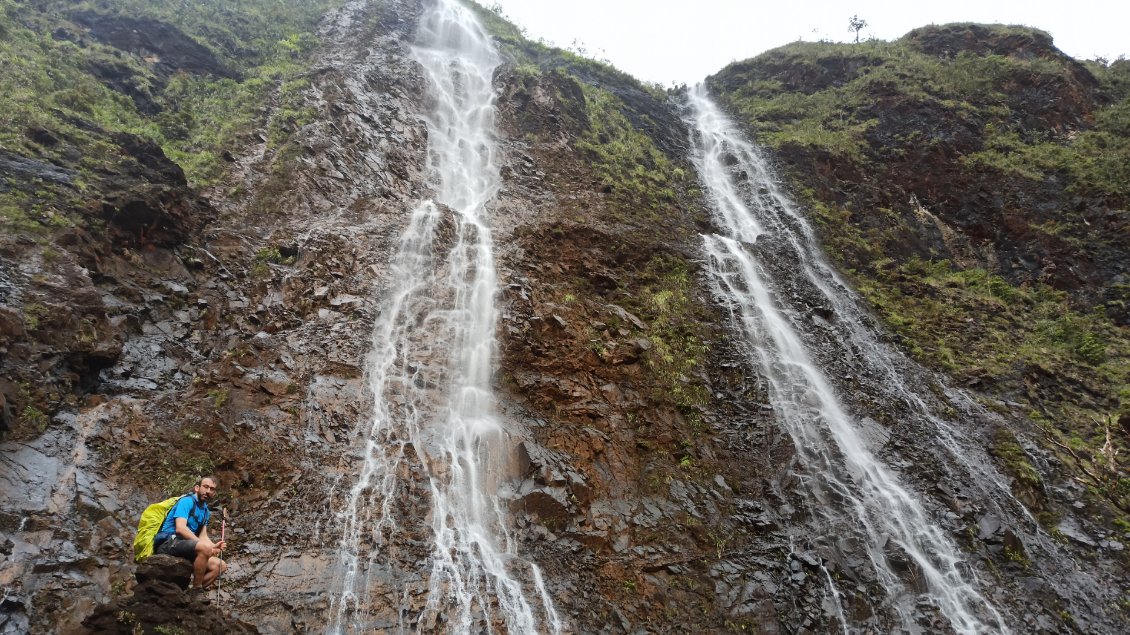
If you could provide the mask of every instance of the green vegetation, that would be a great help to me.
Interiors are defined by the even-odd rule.
[[[710,349],[704,332],[707,321],[698,313],[703,310],[699,302],[693,300],[689,263],[675,255],[657,255],[648,264],[645,274],[646,283],[640,294],[637,304],[627,305],[650,325],[646,335],[652,346],[645,361],[659,380],[657,399],[672,402],[687,414],[709,401],[709,394],[701,377],[706,367],[706,356]]]
[[[271,147],[276,147],[287,141],[293,132],[312,122],[317,114],[314,108],[305,104],[303,96],[304,91],[310,87],[310,81],[304,78],[283,81],[279,89],[279,108],[272,119],[268,134],[268,142]]]
[[[1127,436],[1119,433],[1119,417],[1130,416],[1130,331],[1123,324],[1130,299],[1125,284],[1109,284],[1087,297],[1051,275],[995,272],[992,259],[976,260],[926,236],[947,231],[962,235],[969,223],[985,223],[973,244],[994,240],[1034,246],[1066,262],[1125,258],[1124,211],[1130,203],[1130,62],[1078,64],[1055,51],[1047,34],[1023,27],[950,25],[922,28],[895,42],[868,41],[857,44],[795,43],[730,66],[711,79],[711,87],[746,123],[759,141],[778,151],[796,183],[796,196],[808,209],[828,252],[914,356],[982,389],[1023,404],[1035,426],[1034,435],[1095,497],[1110,504],[1114,521],[1130,513]],[[1010,433],[995,439],[994,454],[1022,487],[1039,491],[1040,476]],[[1100,227],[1094,218],[1114,219]]]
[[[873,280],[860,277],[859,290],[901,335],[918,344],[913,353],[951,371],[1003,375],[1018,366],[1047,365],[1069,368],[1113,382],[1120,381],[1130,350],[1130,339],[1101,312],[1080,313],[1072,309],[1065,294],[1040,283],[1017,287],[982,269],[959,270],[947,261],[925,261],[913,258],[902,264],[878,261]]]
[[[1127,379],[1130,375],[1130,332],[1114,324],[1101,310],[1082,311],[1072,308],[1065,293],[1041,284],[1014,285],[981,269],[958,270],[947,261],[931,262],[914,259],[899,265],[879,263],[874,278],[857,274],[858,289],[919,359],[947,370],[966,382],[991,378],[998,390],[1020,391],[1035,408],[1030,416],[1040,427],[1044,441],[1064,455],[1065,462],[1083,472],[1094,492],[1130,513],[1130,481],[1119,476],[1127,470],[1123,440],[1110,438],[1108,417],[1118,403],[1118,413],[1126,406]],[[1038,486],[1039,478],[1013,439],[1001,439],[994,451],[1008,470],[1025,486]],[[1054,390],[1040,384],[1043,379],[1056,382]]]
[[[594,159],[593,166],[602,186],[612,193],[623,209],[646,210],[652,220],[659,220],[659,211],[676,200],[675,187],[688,179],[685,171],[677,167],[656,147],[649,137],[636,129],[622,112],[623,103],[608,91],[583,85],[590,127],[584,137],[577,144],[579,148],[590,153]]]
[[[1019,444],[1014,434],[1006,429],[1001,428],[994,436],[994,445],[990,450],[1003,464],[1008,471],[1017,481],[1023,487],[1034,489],[1041,488],[1043,484],[1039,473],[1028,459],[1023,449]]]
[[[259,249],[256,253],[255,259],[257,262],[287,265],[293,264],[295,259],[294,256],[284,256],[278,246],[272,246]]]
[[[647,121],[647,115],[631,108],[608,88],[615,86],[622,90],[637,90],[660,102],[666,101],[668,95],[661,87],[642,83],[605,62],[593,60],[577,53],[528,40],[520,29],[508,21],[496,10],[489,10],[469,2],[493,37],[502,55],[513,63],[515,71],[522,77],[536,77],[556,73],[577,81],[582,90],[588,127],[577,146],[592,156],[594,170],[601,186],[612,195],[621,210],[645,210],[649,220],[657,220],[662,208],[675,202],[677,189],[691,185],[687,174],[656,147],[651,137],[640,130],[641,121]]]
[[[215,388],[207,392],[207,399],[211,402],[214,409],[219,410],[229,401],[230,395],[230,391],[225,388]]]
[[[34,331],[38,329],[42,320],[50,315],[50,310],[42,304],[38,303],[30,303],[23,306],[24,322],[25,328],[29,331]]]
[[[1012,548],[1006,545],[1004,549],[1004,554],[1008,561],[1018,564],[1022,568],[1026,570],[1031,569],[1031,562],[1025,553],[1020,550]]]
[[[524,31],[505,18],[499,10],[488,9],[468,0],[467,5],[474,11],[488,32],[492,35],[501,54],[516,65],[520,72],[551,72],[561,70],[580,78],[590,85],[614,85],[639,89],[661,99],[666,97],[662,87],[646,84],[612,66],[610,62],[593,60],[577,52],[548,46],[542,41],[532,41],[526,38]]]
[[[185,448],[178,452],[176,458],[171,461],[167,458],[162,458],[157,468],[157,481],[160,485],[163,496],[172,496],[190,492],[195,484],[201,477],[214,473],[216,464],[214,459],[203,450],[199,451]]]
[[[49,1],[31,4],[0,3],[0,119],[0,150],[58,165],[72,165],[77,175],[69,179],[16,184],[17,188],[0,194],[0,223],[25,232],[50,223],[68,223],[69,210],[80,209],[91,183],[129,159],[110,141],[112,133],[129,133],[157,142],[170,158],[182,166],[191,182],[199,187],[214,184],[222,172],[221,154],[241,136],[266,126],[270,145],[281,146],[293,131],[311,119],[312,113],[301,105],[301,93],[308,84],[297,76],[306,70],[309,54],[318,43],[313,33],[319,16],[343,0],[315,0],[300,3],[269,0],[177,2],[173,0],[119,0],[113,3]],[[150,60],[85,37],[73,18],[86,12],[159,20],[177,27],[211,51],[235,79],[179,72],[167,77]],[[278,110],[268,121],[261,120],[270,94],[278,92]]]
[[[295,260],[295,256],[284,256],[277,245],[259,249],[256,253],[251,271],[252,275],[258,278],[262,278],[268,275],[270,270],[269,265],[274,264],[289,265],[293,264]]]
[[[141,625],[136,615],[129,611],[122,609],[115,614],[116,620],[120,623],[132,627],[131,632],[141,633]]]
[[[577,147],[591,157],[591,165],[601,191],[610,195],[621,221],[647,222],[650,232],[654,223],[676,212],[678,193],[692,189],[695,183],[692,175],[658,148],[647,130],[659,128],[649,116],[645,103],[650,102],[659,110],[669,97],[661,87],[642,83],[605,62],[593,60],[575,52],[547,46],[543,43],[529,41],[520,29],[505,19],[497,9],[491,11],[469,2],[493,37],[501,54],[513,64],[514,72],[523,80],[552,77],[546,84],[579,86],[581,93],[562,96],[562,102],[575,103],[583,100],[585,112],[576,114],[581,129]],[[638,95],[640,102],[621,97],[631,93]]]
[[[41,410],[37,407],[29,404],[25,407],[21,413],[21,422],[25,430],[30,429],[36,434],[42,433],[46,428],[49,422],[49,417]]]
[[[1072,60],[1039,55],[1007,55],[961,51],[950,57],[926,53],[913,34],[895,42],[869,41],[853,45],[796,42],[728,67],[711,80],[730,105],[739,112],[761,142],[778,149],[787,145],[812,149],[866,169],[868,162],[896,160],[900,155],[967,142],[953,136],[964,132],[936,124],[947,120],[980,127],[980,147],[960,148],[960,160],[972,166],[989,167],[1024,178],[1043,180],[1049,174],[1069,174],[1072,192],[1119,197],[1130,196],[1130,63],[1090,64],[1087,70],[1097,78],[1103,104],[1094,114],[1094,124],[1076,132],[1026,126],[1032,105],[1023,91],[1037,91],[1040,87],[1078,84]],[[875,103],[904,103],[902,110],[919,110],[924,116],[899,135],[885,137],[875,132],[884,109]],[[1048,35],[1028,28],[993,26],[993,34],[1038,40]],[[1075,98],[1068,89],[1054,98]]]
[[[1036,181],[1042,180],[1046,174],[1067,174],[1070,182],[1069,192],[1083,194],[1097,194],[1123,198],[1130,197],[1130,134],[1124,128],[1130,124],[1130,100],[1124,100],[1100,111],[1096,116],[1096,127],[1078,133],[1068,142],[1051,139],[1026,142],[1017,131],[1006,131],[991,123],[985,126],[985,149],[961,159],[975,166],[982,166]]]

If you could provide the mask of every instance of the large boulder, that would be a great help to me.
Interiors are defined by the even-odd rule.
[[[212,594],[188,589],[193,567],[187,560],[162,554],[152,556],[139,566],[136,572],[137,585],[132,595],[120,597],[98,608],[82,623],[89,633],[131,635],[138,632],[155,632],[158,627],[174,627],[180,632],[249,634],[259,632],[256,627],[226,615],[222,606],[213,605]]]

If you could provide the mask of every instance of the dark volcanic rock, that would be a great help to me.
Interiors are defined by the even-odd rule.
[[[182,169],[166,157],[161,148],[152,142],[126,133],[113,136],[124,152],[136,161],[126,165],[123,171],[107,179],[107,192],[103,200],[101,216],[119,233],[119,237],[123,242],[141,245],[175,246],[185,242],[214,217],[214,211],[209,203],[189,188]]]
[[[0,239],[0,427],[17,431],[0,458],[0,554],[20,567],[0,601],[0,631],[57,631],[66,614],[98,634],[179,629],[190,632],[323,632],[339,598],[341,522],[373,419],[368,354],[398,239],[418,202],[431,197],[423,116],[432,106],[410,47],[422,3],[411,0],[377,2],[352,2],[327,18],[306,93],[288,96],[317,115],[279,148],[257,130],[225,151],[226,171],[204,199],[187,186],[183,171],[155,144],[128,134],[108,135],[123,160],[97,181],[79,222],[42,239]],[[730,326],[731,312],[705,289],[700,234],[710,223],[693,178],[656,209],[598,191],[593,158],[576,150],[593,128],[585,92],[594,85],[610,91],[616,113],[688,173],[687,132],[671,103],[615,72],[544,59],[539,73],[506,64],[495,74],[503,182],[490,207],[500,283],[496,401],[508,431],[498,448],[506,469],[488,475],[512,513],[510,569],[528,577],[535,562],[569,633],[840,632],[839,611],[853,632],[889,632],[879,609],[885,593],[869,565],[874,554],[851,536],[834,535],[802,494],[797,481],[820,476],[797,462],[790,438],[774,423],[765,385]],[[977,148],[983,122],[937,101],[907,99],[877,84],[866,115],[877,120],[866,141],[880,149],[899,142],[901,128],[923,126],[938,143],[891,158],[890,170],[906,172],[907,185],[887,193],[860,187],[866,206],[919,192],[942,220],[922,222],[897,240],[898,257],[947,249],[951,226],[1004,249],[1020,215],[1007,204],[1019,186],[981,174],[973,193],[951,191],[965,176],[942,168]],[[443,459],[392,432],[378,441],[401,448],[396,490],[359,542],[368,597],[358,599],[373,630],[439,631],[452,622],[443,609],[426,612],[434,555],[431,487],[451,474]],[[970,568],[982,569],[994,548],[1040,564],[1041,545],[1009,516],[998,516],[943,474],[902,398],[867,404],[879,394],[851,359],[828,359],[840,349],[817,337],[813,355],[853,400],[850,410],[874,413],[872,442],[912,480],[944,488],[944,528],[966,544]],[[234,564],[219,603],[185,589],[187,562],[155,556],[134,571],[124,544],[144,503],[205,470],[215,470],[236,523],[226,525]],[[159,76],[177,71],[231,76],[205,48],[161,22],[84,13],[79,20],[91,37],[149,58]],[[813,93],[862,75],[874,59],[862,53],[811,67],[780,63],[769,73],[792,90]],[[821,149],[793,147],[779,155],[790,165],[811,167],[814,181],[841,202],[853,199],[842,183],[865,176]],[[75,174],[49,162],[0,153],[0,171],[65,185]],[[821,328],[848,318],[812,288],[777,290],[803,300],[797,319]],[[1086,116],[1085,87],[1032,81],[1030,97],[1069,100],[1060,124]],[[100,62],[93,74],[146,109],[147,91],[123,66]],[[779,233],[751,245],[773,268],[794,268]],[[1084,548],[1118,551],[1123,541],[1082,527],[1062,534]],[[893,543],[885,551],[900,575],[921,582],[923,572]],[[1034,591],[1017,602],[1056,601],[1052,583],[1028,571]],[[966,46],[965,34],[924,35],[922,47]],[[945,632],[932,607],[913,608],[924,632]],[[43,148],[70,143],[51,131],[28,131]],[[1025,54],[1052,54],[1037,40],[1011,46]],[[417,387],[438,393],[442,387],[420,370]],[[435,247],[452,238],[449,209]],[[374,504],[386,494],[374,487],[358,496]],[[279,116],[278,104],[263,104],[263,122]],[[223,616],[226,607],[256,626]]]
[[[141,113],[151,116],[159,113],[161,108],[145,81],[141,78],[126,64],[120,62],[99,59],[89,61],[87,67],[91,74],[107,86],[116,91],[129,96]],[[160,85],[153,88],[161,89],[164,85]]]
[[[184,72],[236,79],[241,79],[239,74],[221,64],[211,51],[188,36],[175,26],[157,20],[86,12],[80,12],[73,17],[75,21],[86,29],[90,37],[143,58],[151,56],[158,58],[155,67],[160,74],[167,77],[177,72]]]
[[[71,185],[77,175],[77,171],[8,152],[0,149],[0,177],[9,177],[19,181],[29,181],[35,179],[40,179],[64,185]],[[4,184],[0,180],[0,187],[11,187]]]
[[[139,565],[136,573],[137,585],[130,596],[117,599],[96,609],[83,623],[87,633],[132,635],[138,632],[154,632],[162,626],[167,633],[175,629],[187,633],[222,633],[251,634],[260,632],[255,626],[226,615],[221,605],[213,604],[214,591],[187,589],[192,573],[191,563],[184,559],[158,554]]]
[[[112,137],[122,150],[136,161],[140,168],[140,172],[137,176],[151,183],[159,183],[172,186],[187,187],[188,184],[183,169],[167,157],[161,147],[152,141],[129,133],[116,133]]]

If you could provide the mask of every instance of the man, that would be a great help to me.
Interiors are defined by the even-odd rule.
[[[210,518],[210,511],[206,503],[216,494],[216,481],[213,476],[200,478],[193,488],[193,494],[184,496],[177,501],[166,517],[154,540],[154,551],[184,558],[193,562],[193,587],[207,588],[228,567],[217,555],[224,549],[225,541],[215,543],[209,538],[207,528]]]

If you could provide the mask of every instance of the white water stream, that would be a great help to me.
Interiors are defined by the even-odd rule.
[[[350,492],[343,518],[341,593],[331,603],[329,633],[372,632],[377,626],[369,623],[372,584],[389,576],[388,551],[397,535],[402,543],[431,539],[429,562],[420,563],[419,579],[426,580],[426,600],[421,610],[400,610],[399,631],[450,632],[560,633],[562,627],[536,565],[516,556],[504,506],[493,493],[506,475],[513,444],[497,414],[490,384],[494,362],[498,288],[491,234],[485,209],[499,188],[498,148],[493,138],[495,113],[492,76],[499,59],[490,38],[469,11],[455,0],[437,0],[422,16],[413,53],[424,72],[435,109],[426,118],[429,133],[428,168],[436,199],[423,202],[414,210],[394,258],[367,365],[368,386],[374,397],[372,422],[364,437],[363,468]],[[404,534],[404,510],[416,516],[426,515],[426,536]],[[409,592],[404,589],[401,606],[410,605]]]
[[[957,633],[1008,632],[999,612],[976,590],[970,569],[963,566],[963,555],[931,519],[919,501],[873,453],[862,434],[864,424],[851,417],[806,348],[804,316],[787,296],[787,284],[774,273],[783,267],[768,267],[755,243],[760,239],[772,241],[788,258],[789,275],[802,277],[832,309],[846,348],[865,352],[875,373],[886,381],[892,396],[924,411],[926,406],[903,383],[887,348],[871,335],[853,294],[823,259],[810,226],[775,185],[764,160],[698,86],[689,93],[689,120],[697,167],[725,235],[704,235],[704,245],[718,293],[729,301],[748,340],[750,350],[768,382],[770,399],[778,420],[793,438],[799,475],[815,513],[822,514],[829,531],[849,533],[862,543],[887,597],[877,602],[877,610],[894,610],[907,632],[922,632],[914,616],[924,606],[934,606]],[[942,422],[924,413],[959,461],[969,463]],[[920,579],[910,582],[892,562],[892,557],[911,560]],[[844,629],[849,620],[836,605]]]

